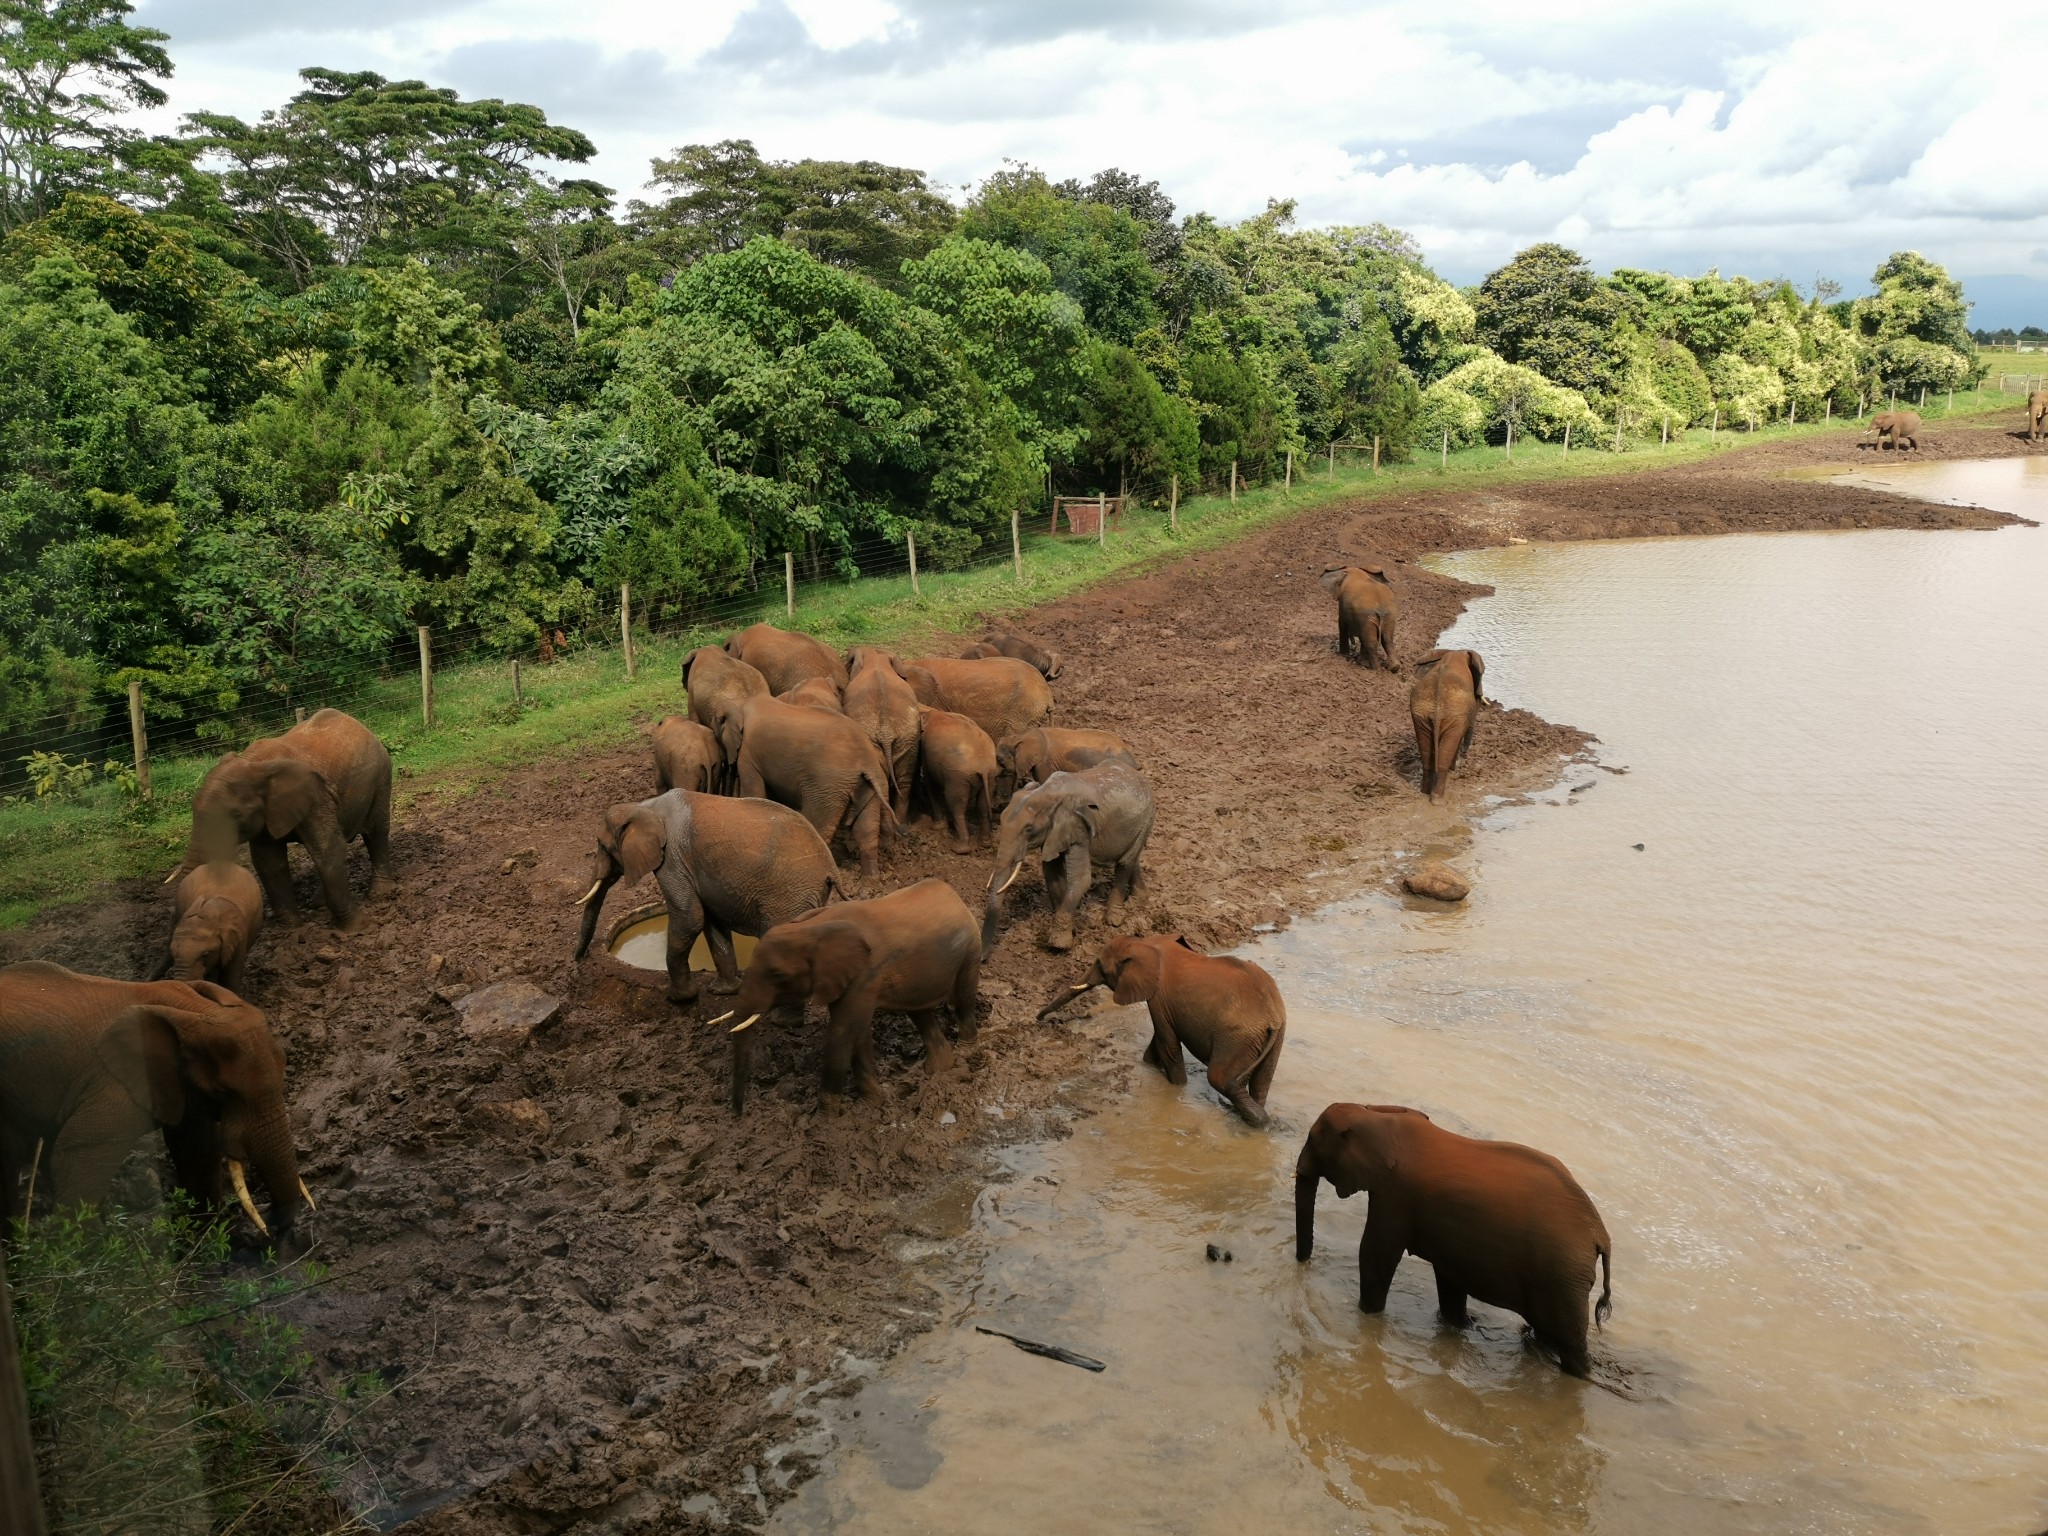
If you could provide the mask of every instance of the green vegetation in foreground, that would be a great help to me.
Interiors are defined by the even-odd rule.
[[[1214,548],[1275,521],[1345,499],[1374,499],[1450,484],[1463,488],[1629,473],[1697,461],[1746,446],[1822,435],[1854,424],[1836,421],[1711,434],[1697,429],[1667,445],[1636,446],[1622,456],[1539,442],[1517,446],[1511,463],[1499,446],[1454,450],[1443,469],[1432,456],[1383,467],[1376,477],[1363,462],[1340,463],[1333,479],[1322,462],[1309,462],[1290,494],[1276,484],[1184,502],[1175,534],[1163,514],[1137,513],[1104,543],[1039,537],[1025,545],[1025,580],[1017,582],[1008,559],[953,573],[923,573],[916,597],[906,575],[800,588],[797,614],[785,619],[779,595],[704,628],[676,634],[636,636],[637,676],[629,681],[617,647],[587,647],[550,666],[522,671],[523,707],[513,705],[508,664],[491,660],[436,672],[436,726],[421,726],[417,678],[409,674],[374,681],[350,707],[390,745],[397,769],[401,810],[423,795],[462,796],[511,767],[625,745],[645,721],[684,708],[679,666],[687,651],[761,618],[810,632],[838,648],[870,642],[915,653],[933,636],[970,630],[989,615],[1040,604],[1153,563]],[[155,800],[145,807],[104,781],[71,800],[19,800],[0,806],[0,928],[22,926],[46,906],[82,900],[106,879],[161,877],[185,848],[191,795],[215,756],[210,755],[153,761]],[[1954,420],[2012,410],[2014,398],[1980,390],[1957,393]],[[1945,397],[1927,407],[1930,421],[1948,420]]]

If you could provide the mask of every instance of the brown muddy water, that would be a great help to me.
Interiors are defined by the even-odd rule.
[[[1266,1134],[1239,1125],[1194,1076],[1184,1092],[1152,1074],[1063,1143],[1009,1151],[1012,1179],[982,1192],[959,1241],[915,1250],[949,1317],[819,1422],[839,1449],[776,1523],[784,1532],[1212,1531],[2028,1533],[2048,1524],[2048,1004],[2043,1001],[2048,908],[2048,528],[1988,532],[1858,532],[1524,546],[1449,557],[1443,568],[1498,587],[1448,637],[1486,653],[1490,693],[1599,733],[1601,765],[1574,763],[1539,803],[1418,814],[1415,849],[1451,852],[1477,886],[1462,910],[1376,897],[1339,904],[1247,950],[1280,979],[1292,1019]],[[1407,1102],[1461,1132],[1530,1142],[1563,1157],[1598,1203],[1614,1238],[1616,1313],[1595,1345],[1596,1383],[1572,1382],[1523,1344],[1513,1316],[1475,1304],[1470,1330],[1439,1327],[1427,1267],[1406,1260],[1383,1317],[1357,1313],[1356,1245],[1365,1205],[1324,1191],[1313,1263],[1291,1257],[1290,1164],[1309,1121],[1330,1100]],[[2048,462],[1898,468],[1869,477],[1920,494],[2048,517]],[[976,1322],[1065,1346],[1107,1362],[1095,1376],[973,1333]],[[1135,1056],[1147,1035],[1142,1008],[1113,1013]]]
[[[669,922],[665,910],[654,910],[643,915],[636,913],[618,926],[608,943],[608,951],[621,962],[639,969],[666,972]],[[713,972],[714,966],[706,936],[700,933],[691,946],[689,964],[693,971]],[[734,958],[743,972],[751,959],[756,940],[751,936],[734,934]]]

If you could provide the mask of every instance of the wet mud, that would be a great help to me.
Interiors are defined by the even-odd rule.
[[[267,929],[245,985],[284,1041],[306,1178],[320,1199],[316,1252],[335,1277],[292,1310],[323,1370],[377,1373],[394,1388],[359,1423],[365,1459],[349,1493],[388,1524],[429,1532],[684,1531],[759,1524],[830,1448],[818,1401],[850,1390],[938,1314],[940,1300],[906,1263],[960,1233],[999,1145],[1056,1136],[1116,1102],[1137,1061],[1103,1023],[1035,1024],[1035,1009],[1080,974],[1103,936],[1100,882],[1068,956],[1043,949],[1044,896],[1033,869],[1010,892],[1010,926],[982,978],[982,1034],[959,1079],[930,1081],[906,1019],[881,1023],[886,1103],[819,1106],[816,1026],[763,1030],[746,1117],[726,1109],[725,998],[678,1010],[664,1001],[661,975],[598,952],[571,963],[587,854],[604,807],[654,793],[651,754],[640,748],[535,763],[470,791],[412,785],[394,837],[398,891],[367,906],[362,933]],[[1804,464],[1872,462],[1850,432],[1660,472],[1338,505],[1009,619],[1063,653],[1056,723],[1112,728],[1135,745],[1160,810],[1128,926],[1217,946],[1398,876],[1427,825],[1402,677],[1363,670],[1334,655],[1335,609],[1314,578],[1331,561],[1387,563],[1401,603],[1395,655],[1412,660],[1483,590],[1419,568],[1426,554],[1513,541],[1843,527],[1991,527],[2012,518],[1781,475]],[[98,971],[146,972],[168,926],[169,892],[138,885],[5,938],[0,959],[40,956]],[[1453,809],[1547,785],[1589,739],[1567,726],[1488,706],[1452,790]],[[885,886],[939,876],[977,906],[993,850],[956,856],[926,820],[885,854]],[[456,1005],[476,988],[517,978],[563,1003],[532,1032],[474,1029]],[[1933,428],[1924,456],[1987,457],[2030,450],[2008,431]],[[615,890],[607,926],[659,892]],[[320,912],[308,866],[301,897]]]

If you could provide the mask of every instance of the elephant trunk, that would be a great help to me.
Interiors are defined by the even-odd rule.
[[[1004,894],[1021,872],[1023,861],[1019,858],[998,863],[996,870],[991,876],[986,899],[982,934],[984,958],[993,951],[1000,935]]]
[[[269,1194],[272,1206],[271,1237],[282,1247],[298,1228],[300,1216],[311,1203],[299,1173],[291,1125],[281,1102],[242,1137],[252,1166]]]
[[[583,914],[579,930],[579,937],[572,958],[579,962],[584,959],[594,938],[601,911],[608,893],[619,876],[615,873],[597,878],[582,900]]]
[[[1320,1179],[1320,1174],[1305,1156],[1298,1165],[1295,1184],[1296,1236],[1295,1253],[1298,1262],[1307,1262],[1312,1255],[1314,1239],[1315,1209]]]

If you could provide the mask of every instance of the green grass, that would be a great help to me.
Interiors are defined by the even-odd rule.
[[[952,573],[924,572],[915,594],[906,575],[799,587],[795,617],[785,617],[780,591],[704,630],[636,638],[637,676],[628,680],[619,647],[586,647],[551,665],[522,667],[523,704],[514,706],[509,664],[494,660],[450,666],[435,674],[436,721],[430,730],[421,721],[417,678],[409,674],[370,682],[349,705],[393,750],[401,810],[423,793],[461,797],[513,767],[628,744],[641,722],[684,707],[678,667],[687,651],[760,617],[810,632],[836,647],[872,642],[916,652],[933,636],[972,629],[987,615],[1026,608],[1152,564],[1215,547],[1268,524],[1335,501],[1401,495],[1438,486],[1474,488],[1626,473],[1704,459],[1749,444],[1804,438],[1854,424],[1839,421],[1765,427],[1754,434],[1696,429],[1669,444],[1631,442],[1624,453],[1532,442],[1517,445],[1511,462],[1501,447],[1475,448],[1383,466],[1377,476],[1353,454],[1330,476],[1324,459],[1306,458],[1291,493],[1273,485],[1186,500],[1174,531],[1163,511],[1134,513],[1106,542],[1033,534],[1024,546],[1024,580],[1016,581],[1008,558]],[[185,845],[191,795],[216,754],[153,760],[154,801],[142,806],[102,783],[75,800],[0,804],[0,929],[24,925],[45,906],[82,900],[109,879],[161,876],[174,866]],[[1956,419],[2014,408],[2018,398],[1987,390],[1957,394]],[[1924,414],[1933,422],[1947,418],[1946,399],[1936,399]]]

